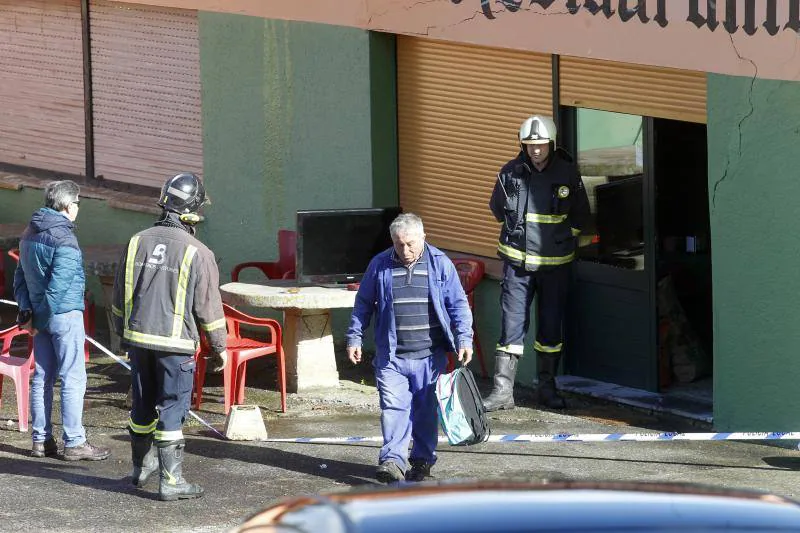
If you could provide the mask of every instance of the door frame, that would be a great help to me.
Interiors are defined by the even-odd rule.
[[[596,277],[598,283],[623,288],[632,288],[643,289],[647,296],[646,340],[645,344],[647,352],[643,355],[648,363],[646,375],[642,377],[643,389],[650,391],[657,392],[659,388],[659,352],[658,329],[657,288],[657,274],[656,193],[654,167],[654,121],[652,117],[643,116],[643,176],[642,199],[645,266],[642,279],[631,279],[630,272],[623,272],[616,268],[604,265],[593,265],[592,277]],[[553,113],[558,117],[559,143],[575,157],[576,164],[578,159],[577,144],[578,134],[577,107],[559,105]],[[575,359],[569,355],[570,337],[574,330],[570,327],[576,312],[574,305],[570,304],[567,310],[565,333],[565,342],[567,355],[564,359],[564,369],[567,374],[573,373]],[[577,259],[573,270],[572,291],[576,290],[579,266]]]

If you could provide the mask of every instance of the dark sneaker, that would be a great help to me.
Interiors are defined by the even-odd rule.
[[[55,456],[58,452],[58,447],[55,438],[51,437],[41,442],[33,442],[31,453],[31,456],[39,458]]]
[[[392,461],[385,461],[379,465],[376,472],[376,479],[380,482],[388,484],[391,483],[405,480],[405,475],[402,469],[397,464]]]
[[[430,473],[432,465],[424,461],[420,460],[410,459],[411,468],[406,473],[405,479],[408,481],[417,482],[432,479],[431,473]]]
[[[64,459],[68,461],[86,460],[93,461],[103,460],[109,458],[110,452],[107,448],[95,447],[87,441],[78,446],[65,448],[64,453]]]

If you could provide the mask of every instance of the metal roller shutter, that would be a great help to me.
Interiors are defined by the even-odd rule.
[[[81,18],[80,0],[0,0],[0,130],[0,162],[79,175],[85,173],[85,145]]]
[[[203,164],[202,149],[201,104],[198,25],[196,11],[92,0],[90,15],[93,72],[94,137],[96,173],[106,179],[160,188],[167,176],[183,171],[202,173]]]
[[[451,250],[493,257],[496,253],[499,228],[488,208],[488,202],[499,168],[518,153],[517,130],[523,119],[532,114],[552,114],[552,69],[549,55],[443,42],[400,36],[397,43],[399,170],[400,203],[404,210],[417,213],[423,218],[428,239],[435,245]]]
[[[579,107],[700,123],[706,123],[707,80],[706,73],[667,68],[620,63],[591,59],[560,56],[560,90],[561,104]]]

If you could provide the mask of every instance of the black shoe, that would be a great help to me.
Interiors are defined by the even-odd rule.
[[[33,442],[31,453],[31,456],[39,458],[46,457],[56,456],[58,452],[58,447],[55,438],[51,437],[41,442]]]
[[[105,460],[109,457],[110,452],[107,448],[95,447],[87,441],[82,444],[74,447],[65,447],[64,454],[64,459],[68,461],[88,460],[93,461]]]
[[[411,468],[406,473],[405,480],[413,482],[420,482],[425,480],[434,479],[430,472],[432,465],[422,460],[414,459],[410,459]]]
[[[401,468],[397,464],[392,461],[385,461],[379,465],[376,472],[376,479],[380,482],[388,484],[391,483],[405,480],[405,474]]]

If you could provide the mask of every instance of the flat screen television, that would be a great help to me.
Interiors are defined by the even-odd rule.
[[[389,228],[391,223],[402,210],[398,206],[388,208],[372,208],[321,210],[297,210],[296,280],[302,284],[335,284],[357,282],[361,280],[371,259],[380,252],[392,246]]]
[[[599,240],[599,254],[604,257],[613,254],[637,254],[642,253],[644,242],[642,197],[643,193],[643,181],[641,175],[636,175],[631,177],[617,180],[604,184],[595,186],[596,208],[596,223]]]

